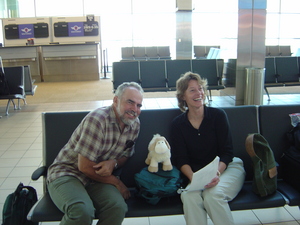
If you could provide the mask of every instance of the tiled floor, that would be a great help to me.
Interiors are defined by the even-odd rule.
[[[41,112],[46,111],[64,111],[91,110],[97,107],[111,104],[112,100],[110,100],[70,102],[72,101],[53,103],[46,102],[44,103],[23,105],[21,110],[14,111],[11,106],[9,117],[4,115],[5,109],[5,103],[1,102],[0,107],[0,114],[2,117],[0,121],[0,207],[1,211],[7,195],[13,192],[19,182],[23,182],[26,185],[31,185],[37,189],[38,195],[42,195],[42,181],[31,181],[30,177],[33,171],[41,164],[42,156],[42,137]],[[233,215],[237,225],[276,224],[284,224],[293,225],[300,224],[300,212],[298,207],[287,207],[256,210],[233,211]],[[185,223],[183,216],[167,216],[163,217],[137,218],[129,218],[124,220],[124,225],[184,225]],[[152,98],[144,96],[143,109],[158,108],[169,108],[177,107],[177,103],[174,97],[165,97],[163,94],[159,97]],[[264,97],[264,104],[300,104],[300,94],[298,90],[297,94],[271,95],[272,101],[268,103],[266,95]],[[213,96],[212,106],[216,107],[225,106],[234,106],[234,101],[231,97],[225,96]],[[39,86],[36,92],[42,92],[42,85]],[[60,224],[57,222],[53,223],[42,223],[50,225]],[[30,102],[30,98],[36,98],[29,95],[28,102]],[[2,222],[2,214],[0,219]],[[212,224],[210,220],[208,224]]]

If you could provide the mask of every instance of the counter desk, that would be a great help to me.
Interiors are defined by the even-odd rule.
[[[38,81],[52,82],[59,81],[80,81],[99,80],[99,43],[84,43],[82,44],[59,44],[23,46],[4,47],[0,48],[0,55],[2,58],[4,66],[30,65],[32,78]]]
[[[42,81],[41,78],[41,71],[39,60],[40,59],[39,54],[40,50],[40,46],[36,46],[32,45],[33,46],[18,46],[4,47],[0,47],[0,55],[2,59],[3,65],[5,67],[18,66],[22,66],[29,65],[30,67],[32,78],[36,80],[37,81]]]

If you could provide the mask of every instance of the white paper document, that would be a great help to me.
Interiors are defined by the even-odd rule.
[[[193,177],[191,183],[183,190],[190,191],[197,191],[205,189],[205,185],[206,185],[211,182],[211,181],[217,174],[219,162],[219,158],[217,155],[216,158],[210,163],[204,167],[193,174]]]

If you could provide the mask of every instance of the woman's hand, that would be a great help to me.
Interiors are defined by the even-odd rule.
[[[211,188],[215,186],[219,183],[220,179],[218,178],[220,177],[222,172],[226,169],[226,164],[224,162],[220,161],[219,164],[219,165],[216,177],[213,178],[210,183],[209,183],[204,187],[207,188]]]
[[[204,187],[207,188],[211,188],[217,185],[219,182],[220,181],[219,176],[217,176],[213,178],[210,183],[209,183]]]

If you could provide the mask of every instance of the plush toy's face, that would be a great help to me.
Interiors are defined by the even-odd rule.
[[[169,151],[169,148],[165,140],[158,140],[156,143],[155,148],[156,149],[154,149],[157,154],[163,154],[168,151]]]

